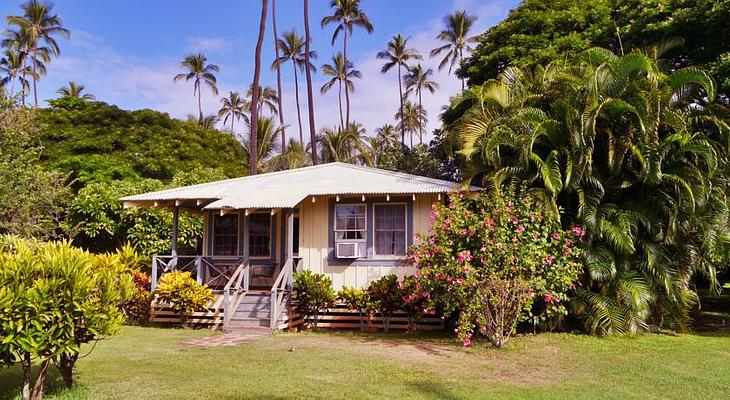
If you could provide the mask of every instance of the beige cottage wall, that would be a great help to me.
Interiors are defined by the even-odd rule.
[[[330,276],[336,289],[346,286],[353,287],[366,287],[371,281],[376,280],[384,275],[395,274],[401,279],[415,273],[415,267],[367,265],[349,266],[329,265],[327,257],[329,243],[328,204],[328,198],[323,196],[317,198],[315,203],[309,198],[299,204],[300,230],[300,240],[299,254],[303,259],[304,268],[317,273],[324,273]],[[413,203],[413,233],[427,233],[430,227],[430,212],[434,203],[438,202],[438,194],[419,194]]]

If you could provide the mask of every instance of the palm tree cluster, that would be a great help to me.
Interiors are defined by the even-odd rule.
[[[60,48],[57,41],[57,37],[70,38],[70,31],[63,27],[62,21],[58,15],[53,14],[53,5],[39,0],[31,0],[21,5],[22,15],[6,16],[6,21],[10,28],[5,30],[1,44],[4,49],[0,63],[3,85],[10,84],[10,96],[15,96],[16,83],[19,90],[19,94],[22,104],[25,104],[32,83],[34,105],[38,107],[38,95],[37,88],[39,79],[46,74],[47,66],[53,58],[60,56]]]
[[[670,72],[662,69],[661,53],[670,47],[662,44],[649,51],[635,51],[620,57],[604,49],[590,49],[571,63],[554,63],[529,69],[507,68],[499,78],[467,90],[451,106],[469,110],[448,128],[451,139],[459,143],[467,175],[496,190],[507,184],[527,184],[530,196],[544,203],[546,210],[566,226],[580,225],[588,232],[585,243],[585,274],[573,297],[573,312],[592,333],[633,332],[655,328],[686,329],[690,310],[698,301],[690,279],[696,274],[704,274],[714,283],[715,256],[730,243],[727,176],[730,110],[714,103],[715,85],[707,73],[691,67]]]

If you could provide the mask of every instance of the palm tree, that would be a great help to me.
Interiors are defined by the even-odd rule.
[[[266,108],[274,116],[278,115],[278,110],[277,106],[279,99],[278,92],[274,89],[270,87],[259,86],[259,104],[258,115],[261,119],[263,109]],[[249,85],[249,88],[247,92],[248,100],[246,100],[246,109],[250,108],[251,100],[252,102],[253,87]]]
[[[70,81],[68,87],[62,87],[55,92],[61,95],[61,96],[68,97],[78,98],[84,100],[95,100],[95,96],[91,94],[86,93],[85,95],[80,93],[85,90],[85,86],[72,81]]]
[[[251,90],[252,91],[250,112],[251,118],[251,137],[249,141],[250,148],[249,155],[249,173],[254,176],[257,173],[259,165],[257,146],[258,142],[257,138],[259,113],[259,99],[260,95],[259,84],[261,69],[261,54],[266,26],[266,18],[268,6],[268,0],[262,0],[261,15],[257,43],[255,53],[255,66],[253,82]]]
[[[400,110],[395,114],[395,118],[398,122],[398,126],[402,132],[406,131],[410,133],[410,147],[413,147],[413,134],[416,132],[420,132],[427,123],[427,118],[425,110],[420,105],[414,104],[410,101],[406,101]]]
[[[323,64],[321,71],[324,75],[331,77],[331,79],[323,84],[320,91],[323,94],[327,93],[337,82],[338,88],[338,98],[340,117],[340,127],[344,128],[342,101],[343,83],[344,83],[347,91],[352,92],[354,91],[354,84],[352,79],[361,78],[361,73],[359,70],[353,69],[353,65],[350,61],[345,69],[344,58],[342,53],[338,53],[332,57],[332,64]]]
[[[266,162],[265,169],[268,171],[277,171],[294,169],[306,166],[311,165],[311,159],[309,147],[304,145],[303,143],[292,138],[290,139],[285,151],[273,157]]]
[[[219,120],[218,116],[212,114],[201,117],[200,116],[196,118],[193,114],[188,114],[186,121],[189,123],[197,125],[205,129],[211,130],[215,129],[215,127]]]
[[[41,73],[45,73],[46,69],[44,60],[49,60],[50,56],[46,47],[42,47],[36,51],[36,57],[34,57],[34,66],[38,72],[33,73],[33,69],[28,61],[30,53],[29,47],[31,42],[27,31],[23,26],[16,30],[6,30],[2,42],[2,46],[9,50],[14,52],[16,57],[15,61],[20,63],[18,79],[21,84],[21,102],[25,106],[25,99],[30,90],[28,76],[35,77],[39,77]]]
[[[317,144],[315,126],[314,101],[313,98],[313,88],[311,74],[313,70],[313,66],[310,60],[312,54],[310,49],[311,41],[311,37],[309,23],[309,4],[308,0],[304,0],[303,7],[303,12],[305,31],[305,65],[307,89],[308,110],[309,116],[310,139],[310,143],[312,158],[312,165],[318,165],[317,148]]]
[[[379,154],[383,151],[384,145],[377,137],[368,136],[364,138],[363,143],[362,157],[361,157],[363,164],[373,167],[378,167],[379,161],[380,161]]]
[[[450,74],[455,64],[463,62],[464,50],[469,51],[473,50],[469,44],[479,42],[476,36],[469,37],[469,32],[477,19],[477,16],[469,15],[464,11],[458,11],[444,18],[446,29],[442,30],[437,36],[438,39],[447,43],[430,51],[430,57],[434,58],[446,50],[446,53],[440,63],[438,69],[442,70],[448,65]],[[466,88],[463,76],[461,79],[462,87],[462,92]]]
[[[361,27],[371,34],[373,30],[373,26],[368,17],[360,8],[360,0],[330,0],[330,8],[334,9],[333,15],[327,16],[322,19],[321,24],[323,28],[330,24],[337,24],[332,37],[332,44],[333,46],[340,32],[343,32],[343,65],[349,65],[347,55],[348,36],[353,34],[353,27]],[[349,93],[345,90],[346,104],[346,111],[345,126],[349,126],[350,122],[350,104]]]
[[[324,163],[337,162],[355,163],[361,159],[362,144],[361,137],[361,129],[353,123],[345,130],[337,128],[332,129],[326,128],[322,130],[318,138],[318,142],[321,146],[321,158]]]
[[[401,67],[408,68],[408,61],[415,60],[422,60],[422,57],[415,48],[408,48],[407,43],[409,39],[397,34],[387,45],[386,50],[378,53],[376,58],[387,60],[381,69],[381,73],[386,74],[392,67],[397,66],[398,81],[400,109],[400,114],[403,114],[404,102]],[[401,123],[401,141],[403,145],[405,141],[405,128]]]
[[[250,161],[256,159],[256,172],[250,174],[254,174],[263,171],[266,164],[269,158],[278,151],[277,140],[280,133],[281,127],[277,127],[273,118],[269,117],[263,117],[259,119],[257,126],[258,131],[255,135],[251,135],[251,138],[255,136],[258,141],[256,146],[251,146],[250,140],[244,140],[242,143],[245,157]],[[257,152],[254,158],[252,155],[254,150]],[[252,123],[248,127],[252,129]],[[255,118],[250,121],[253,122]]]
[[[272,68],[288,61],[291,61],[294,75],[296,107],[300,138],[300,142],[303,142],[303,131],[300,107],[298,78],[297,69],[302,73],[307,64],[307,61],[304,52],[304,40],[301,36],[297,35],[296,31],[292,30],[283,34],[281,39],[278,40],[278,47],[282,53],[272,64]],[[310,51],[310,58],[317,58],[316,52]],[[310,65],[313,70],[316,70],[314,66]]]
[[[24,97],[25,93],[29,88],[29,84],[25,77],[28,75],[32,74],[30,67],[25,64],[24,53],[23,53],[11,48],[6,48],[3,53],[3,56],[0,60],[0,73],[4,74],[3,83],[10,82],[10,96],[14,96],[16,80],[20,83],[21,91]]]
[[[467,161],[462,170],[468,177],[481,179],[484,185],[495,189],[515,181],[527,186],[527,194],[541,202],[546,211],[565,226],[583,226],[588,233],[584,241],[585,273],[573,297],[575,309],[587,331],[604,334],[641,331],[653,326],[678,330],[686,329],[690,309],[696,304],[697,294],[690,289],[692,275],[701,273],[714,280],[715,273],[713,257],[729,233],[728,187],[728,157],[727,124],[719,115],[728,112],[713,104],[715,85],[709,74],[694,67],[663,73],[656,60],[637,50],[620,57],[604,49],[590,49],[567,65],[558,63],[526,69],[508,67],[497,79],[469,89],[453,106],[467,108],[463,118],[449,127],[449,134],[459,139],[462,154]]]
[[[187,81],[193,80],[194,84],[194,90],[193,95],[197,96],[199,112],[199,120],[203,121],[202,100],[202,91],[201,84],[204,83],[210,88],[214,95],[218,95],[217,80],[214,73],[220,71],[217,65],[207,63],[207,57],[201,53],[193,54],[187,56],[182,60],[180,64],[186,71],[186,72],[175,75],[172,82],[176,82],[184,78]]]
[[[420,63],[415,66],[409,68],[409,72],[404,76],[404,83],[406,87],[406,98],[413,92],[416,93],[418,100],[418,105],[423,111],[422,96],[422,92],[424,89],[433,94],[439,86],[437,82],[432,80],[433,70],[429,68],[425,69]],[[419,133],[419,143],[423,144],[423,136],[425,133],[425,123],[422,130]]]
[[[282,82],[280,65],[277,61],[276,65],[277,79],[278,110],[279,124],[281,127],[281,150],[283,153],[286,149],[286,137],[282,101]],[[274,44],[275,54],[275,60],[279,60],[279,52],[278,37],[276,21],[276,0],[272,0],[272,24]]]
[[[57,57],[61,52],[54,36],[60,36],[66,38],[70,38],[70,31],[62,26],[62,20],[56,15],[52,15],[53,5],[49,3],[44,3],[37,0],[30,0],[21,6],[24,12],[22,16],[8,16],[6,20],[8,24],[17,26],[20,30],[25,31],[26,47],[30,58],[33,81],[34,102],[36,107],[38,106],[37,85],[38,78],[46,71],[40,68],[39,61],[49,63],[52,57]]]
[[[241,97],[239,93],[235,91],[230,91],[227,97],[222,98],[221,101],[222,105],[218,112],[218,117],[223,119],[223,124],[226,124],[230,117],[231,123],[231,133],[235,136],[234,123],[236,119],[244,119],[248,124],[250,121],[246,113],[246,102]]]
[[[394,126],[390,124],[386,124],[375,130],[376,137],[382,144],[385,148],[393,146],[399,142],[398,138],[398,134]]]

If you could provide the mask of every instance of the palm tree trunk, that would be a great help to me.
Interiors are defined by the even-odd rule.
[[[459,52],[459,64],[461,65],[463,62],[463,49],[460,49]],[[462,95],[465,90],[465,82],[463,77],[460,78],[461,82],[462,90]]]
[[[398,83],[399,89],[400,111],[400,116],[401,122],[400,120],[401,130],[401,141],[402,145],[405,145],[405,125],[403,121],[404,117],[403,112],[403,98],[401,78],[401,66],[402,65],[398,64]]]
[[[296,68],[297,68],[294,60],[292,60],[294,71],[295,91],[295,95],[297,110],[297,115],[299,130],[300,141],[303,145],[303,130],[301,118],[300,105],[298,85],[298,80]]]
[[[343,131],[345,128],[345,126],[343,122],[343,118],[342,97],[342,81],[338,81],[338,97],[339,109],[341,128]]]
[[[11,77],[11,88],[10,97],[12,98],[14,94],[15,79],[16,79],[15,77]]]
[[[276,62],[277,76],[278,104],[279,117],[281,133],[281,151],[282,153],[286,151],[286,138],[282,102],[282,84],[280,62]],[[278,37],[276,23],[276,0],[272,0],[272,25],[274,41],[275,54],[276,60],[279,59]]]
[[[33,77],[33,81],[34,101],[35,107],[38,107],[37,85],[36,61],[35,60],[36,55],[36,51],[34,49],[33,54],[32,67]]]
[[[313,91],[310,66],[310,47],[311,39],[309,23],[309,4],[308,0],[304,0],[304,14],[305,36],[305,59],[308,105],[309,116],[310,134],[310,144],[312,155],[312,163],[317,166],[318,160],[316,148],[316,142],[315,121],[314,110]]]
[[[419,132],[419,144],[423,145],[423,137],[425,134],[425,125],[424,127],[422,123],[420,131]],[[422,104],[422,93],[420,88],[418,89],[419,107],[420,111],[423,111]]]
[[[235,113],[232,115],[231,122],[231,133],[234,138],[236,137],[236,135],[234,129]]]
[[[348,31],[346,27],[343,31],[344,35],[343,40],[343,58],[344,66],[345,82],[347,82],[348,65],[347,56],[347,47]],[[346,113],[345,124],[346,122],[345,128],[349,127],[350,119],[350,105],[349,92],[346,83],[345,86],[346,109]]]
[[[251,118],[252,116],[249,149],[249,175],[255,175],[257,171],[258,161],[257,139],[258,119],[259,83],[261,68],[261,53],[264,35],[266,27],[266,19],[268,4],[268,0],[263,0],[262,5],[260,23],[257,43],[255,53],[255,66],[251,107]]]
[[[199,121],[198,119],[199,124],[202,123],[203,119],[202,107],[201,90],[202,92],[199,82],[200,81],[196,82],[197,92],[199,111]]]

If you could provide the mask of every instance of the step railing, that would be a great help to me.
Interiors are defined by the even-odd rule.
[[[223,289],[223,324],[224,328],[227,327],[240,302],[249,290],[249,278],[250,267],[248,259],[246,257],[238,266]]]
[[[191,272],[192,277],[199,283],[210,287],[215,290],[222,288],[231,280],[236,269],[247,258],[236,256],[165,255],[153,256],[151,272],[151,290],[154,292],[161,276],[174,270],[178,270]]]
[[[291,291],[293,280],[293,274],[295,269],[294,260],[293,258],[289,258],[285,263],[271,288],[270,317],[270,328],[274,330],[278,329],[281,317],[286,305],[286,301]],[[303,260],[299,259],[296,266],[296,270],[298,270],[302,261]]]

